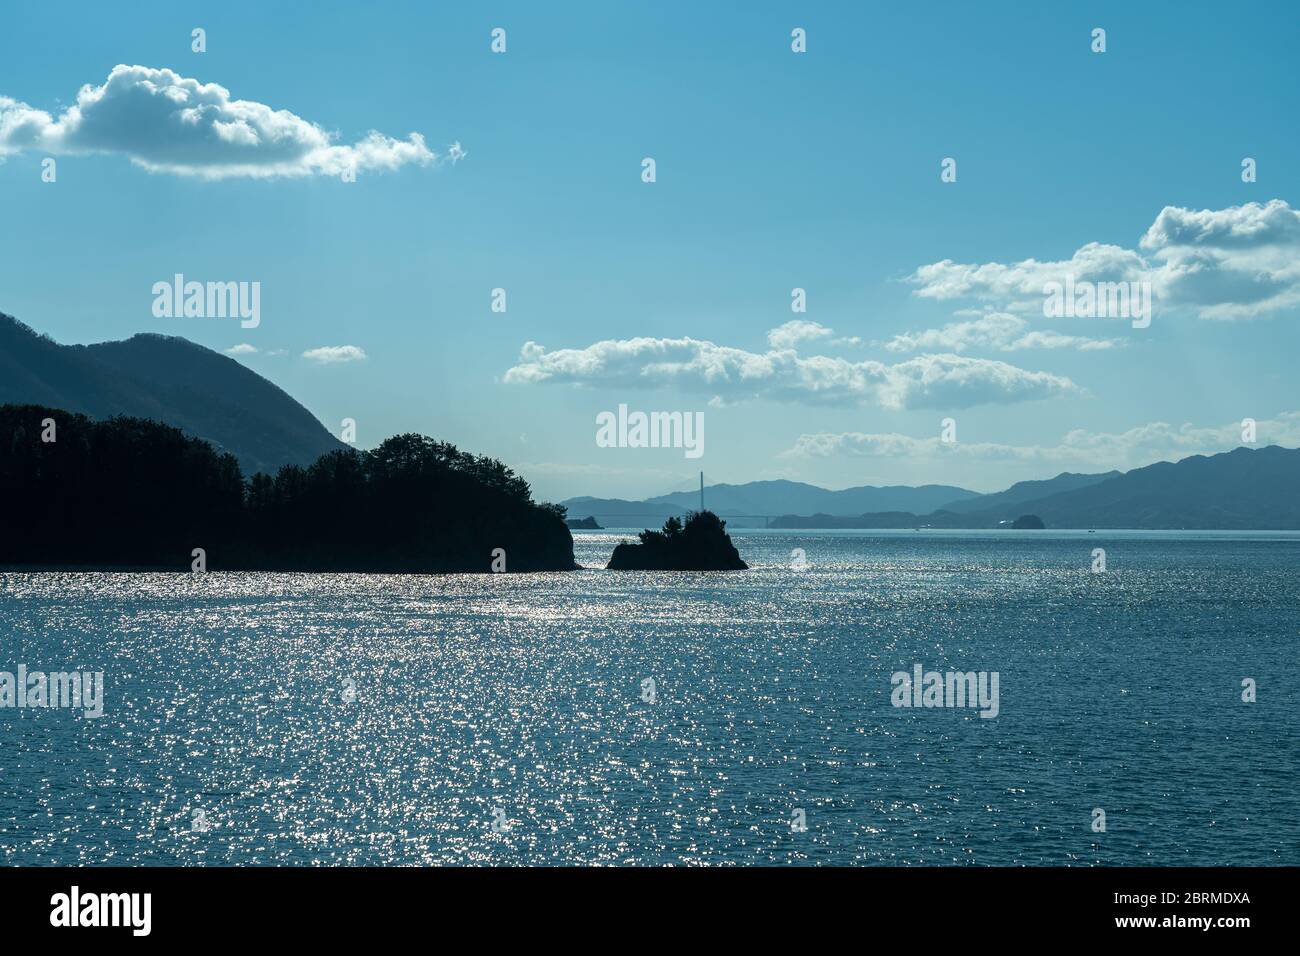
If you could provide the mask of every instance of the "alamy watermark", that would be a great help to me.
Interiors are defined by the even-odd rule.
[[[16,672],[0,671],[0,708],[35,709],[82,709],[85,717],[94,719],[103,715],[104,693],[104,672],[66,671],[49,673],[37,670],[29,670],[27,664],[19,664]]]
[[[154,283],[151,290],[154,297],[152,312],[156,318],[195,317],[200,318],[241,318],[241,328],[257,328],[260,324],[260,281],[242,281],[210,282],[186,281],[183,274],[177,272],[171,282],[161,281]]]
[[[911,673],[904,671],[894,672],[891,677],[892,690],[891,703],[893,707],[956,708],[978,708],[980,718],[996,718],[999,712],[999,672],[924,671],[923,666],[917,662]]]
[[[1152,313],[1152,290],[1150,281],[1098,282],[1076,281],[1073,275],[1067,275],[1064,282],[1050,281],[1044,284],[1043,291],[1044,298],[1043,313],[1046,318],[1132,318],[1132,328],[1146,328],[1150,325]]]
[[[617,414],[604,410],[596,415],[596,445],[602,448],[683,448],[687,459],[700,458],[704,452],[704,412],[629,412],[627,404],[619,404]]]
[[[129,927],[135,937],[150,936],[152,893],[105,893],[81,892],[79,885],[72,885],[68,893],[57,893],[50,897],[51,910],[49,921],[51,926],[58,928],[97,927]]]

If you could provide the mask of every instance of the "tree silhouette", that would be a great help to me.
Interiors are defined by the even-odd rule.
[[[726,522],[710,511],[688,512],[684,525],[676,516],[669,517],[660,531],[646,529],[638,534],[639,544],[623,542],[616,547],[607,568],[619,570],[740,570],[748,568],[725,531]]]
[[[274,476],[258,473],[245,481],[234,457],[166,425],[128,417],[100,421],[42,406],[0,406],[0,494],[11,506],[0,520],[0,563],[21,565],[189,567],[192,548],[205,548],[209,570],[234,569],[402,572],[489,571],[494,549],[505,549],[507,571],[573,569],[573,545],[562,506],[534,504],[528,484],[500,461],[459,451],[452,445],[412,433],[392,437],[372,451],[340,450],[324,455],[309,466],[287,465]],[[55,441],[42,441],[42,420],[56,421]]]

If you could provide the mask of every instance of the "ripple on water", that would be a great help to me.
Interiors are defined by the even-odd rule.
[[[603,573],[487,576],[0,574],[0,668],[103,669],[108,687],[105,717],[0,709],[0,862],[29,864],[230,863],[370,864],[469,863],[1295,864],[1300,861],[1297,614],[1298,540],[1106,536],[1111,572],[1089,574],[1089,553],[1102,537],[736,533],[752,571],[736,574]],[[1000,716],[983,721],[972,711],[891,708],[890,674],[914,665],[1000,672]],[[578,534],[579,562],[596,568],[624,533]],[[1260,701],[1240,703],[1240,680],[1258,678]],[[1106,808],[1107,833],[1090,832],[1092,808]],[[811,567],[791,570],[792,549],[803,548]],[[791,831],[793,810],[805,811],[807,832]]]

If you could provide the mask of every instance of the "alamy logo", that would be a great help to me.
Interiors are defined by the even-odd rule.
[[[260,324],[260,281],[197,282],[185,280],[183,274],[174,274],[172,282],[161,281],[154,283],[151,290],[154,296],[152,311],[156,318],[196,317],[201,318],[240,318],[242,328],[257,328]]]
[[[1152,312],[1152,291],[1150,281],[1105,282],[1075,281],[1073,275],[1067,275],[1064,283],[1049,280],[1043,287],[1044,300],[1043,313],[1046,318],[1132,318],[1132,328],[1146,328],[1150,325]]]
[[[103,715],[103,694],[104,672],[59,672],[29,671],[26,664],[19,664],[16,673],[0,670],[0,708],[37,709],[55,708],[82,709],[85,718],[96,718]]]
[[[73,885],[69,893],[56,893],[51,898],[50,924],[55,927],[130,927],[136,937],[148,936],[151,931],[151,893],[81,893],[78,886]]]
[[[894,707],[955,708],[979,708],[981,718],[996,718],[999,712],[999,672],[963,672],[949,671],[945,674],[937,671],[924,672],[920,663],[914,665],[912,672],[900,671],[894,673],[891,678],[892,686],[891,703]]]
[[[600,412],[596,417],[596,445],[602,448],[683,448],[687,459],[700,458],[704,452],[704,412],[629,412],[627,404],[619,404],[617,414],[607,411]]]

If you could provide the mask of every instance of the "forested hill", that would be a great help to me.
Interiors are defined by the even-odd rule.
[[[234,456],[165,424],[133,418],[98,420],[41,405],[2,405],[0,419],[0,565],[41,566],[191,568],[193,550],[203,549],[208,571],[239,569],[386,572],[457,572],[573,570],[573,542],[560,506],[534,504],[528,484],[499,461],[462,452],[449,444],[415,434],[395,435],[370,452],[346,449],[326,454],[307,467],[287,465],[272,476],[261,473],[246,481]]]
[[[324,453],[345,448],[307,409],[281,389],[233,359],[179,337],[140,333],[126,340],[88,345],[62,345],[0,312],[0,403],[44,405],[101,419],[123,414],[169,424],[235,455],[244,473],[275,472],[284,464],[309,465]]]

